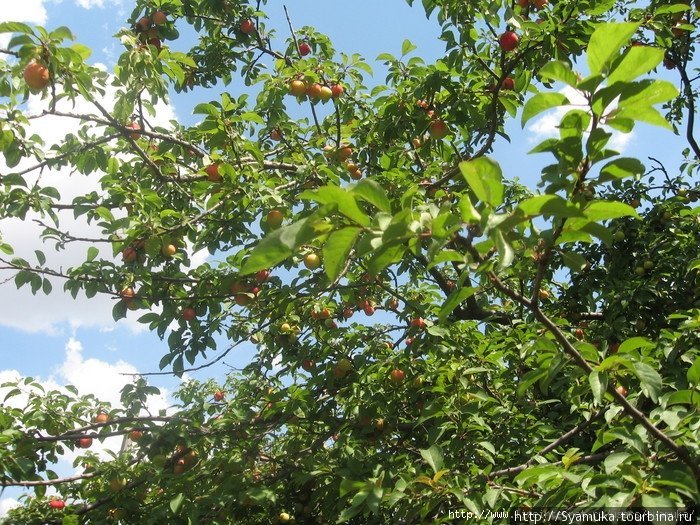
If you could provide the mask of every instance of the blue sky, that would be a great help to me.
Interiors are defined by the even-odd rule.
[[[131,312],[127,320],[114,324],[111,319],[111,300],[75,300],[61,292],[61,284],[56,282],[52,296],[32,296],[27,289],[16,291],[11,281],[2,285],[0,294],[0,382],[19,375],[36,377],[49,384],[63,385],[71,381],[83,391],[114,401],[118,398],[118,384],[123,381],[122,372],[156,371],[159,360],[168,346],[153,334],[139,328]],[[416,53],[430,60],[443,55],[443,44],[436,39],[440,32],[435,20],[427,20],[420,7],[411,8],[402,0],[355,0],[351,2],[321,2],[309,0],[296,0],[288,3],[294,27],[311,25],[330,36],[337,50],[347,53],[360,53],[371,61],[382,51],[400,55],[402,41],[407,38],[419,45]],[[90,61],[103,63],[110,69],[120,52],[120,43],[111,37],[122,26],[131,10],[130,0],[4,0],[0,20],[20,20],[45,25],[50,28],[68,24],[79,40],[95,51]],[[525,154],[540,140],[553,132],[557,114],[537,119],[523,132],[516,120],[507,127],[514,141],[508,147],[500,139],[495,153],[507,177],[516,176],[528,183],[537,180],[540,167],[552,160],[547,156],[529,157]],[[684,145],[676,136],[640,125],[631,136],[616,139],[629,155],[637,155],[644,160],[648,154],[670,162]],[[190,110],[197,102],[218,98],[218,89],[173,97],[171,108],[164,109],[164,117],[174,116],[184,123],[194,122]],[[0,221],[0,233],[7,238],[21,239],[19,255],[41,247],[32,235],[28,224]],[[272,2],[268,11],[279,34],[286,37],[288,33],[281,2]],[[232,354],[225,362],[237,367],[246,363],[253,351],[250,347],[242,352]],[[191,376],[199,378],[213,377],[222,381],[227,367],[217,366]],[[161,376],[152,379],[152,383],[169,391],[177,387],[179,380]],[[0,517],[17,493],[7,491],[0,501]],[[239,94],[241,85],[234,81],[226,90]],[[187,41],[171,43],[175,49],[185,50]],[[76,257],[61,259],[61,263],[77,262],[84,251]],[[168,400],[155,400],[153,406],[163,406]],[[376,84],[383,81],[382,75],[377,75]],[[61,131],[47,128],[46,133]]]

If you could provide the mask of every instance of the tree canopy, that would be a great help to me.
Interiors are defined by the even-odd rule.
[[[118,408],[70,388],[47,392],[31,378],[12,384],[0,410],[0,485],[31,487],[34,492],[6,518],[8,523],[451,523],[450,511],[509,511],[517,508],[686,507],[698,503],[700,404],[700,189],[697,185],[700,151],[693,132],[699,77],[694,61],[699,2],[584,0],[424,0],[416,4],[440,23],[446,54],[434,63],[423,60],[408,39],[399,57],[381,54],[386,79],[371,78],[374,62],[336,52],[330,39],[313,27],[294,28],[291,8],[286,32],[270,30],[264,0],[138,0],[124,28],[115,36],[124,48],[111,72],[90,63],[90,51],[64,26],[52,30],[16,22],[0,23],[0,32],[13,34],[0,62],[1,231],[10,219],[41,220],[46,250],[20,254],[0,238],[1,275],[35,294],[52,293],[52,281],[74,296],[111,296],[114,320],[133,316],[166,341],[158,369],[177,375],[216,362],[252,341],[258,349],[250,365],[229,375],[224,384],[188,380],[176,394],[178,411],[157,415],[144,412],[146,397],[157,390],[142,377],[124,387]],[[555,136],[536,145],[531,152],[551,159],[532,186],[498,165],[508,152],[507,122],[523,124],[555,107],[563,110]],[[686,143],[673,166],[622,155],[609,144],[614,133],[629,133],[638,126],[655,126],[657,136],[679,134]],[[193,106],[196,124],[156,123],[156,108],[173,94],[226,86],[219,98]],[[92,177],[95,186],[67,199],[48,175],[61,168]],[[54,143],[32,132],[32,124],[51,117],[76,121],[80,128]],[[94,440],[125,434],[128,445],[105,462],[89,450]],[[82,449],[75,476],[59,477],[53,466],[63,451]],[[74,251],[82,262],[66,269],[52,264],[52,249]],[[79,237],[64,225],[73,221],[90,225],[96,237]],[[173,50],[184,29],[197,35],[188,51]],[[192,254],[205,248],[210,255],[203,264],[192,264]],[[28,111],[28,96],[42,99],[40,112]]]

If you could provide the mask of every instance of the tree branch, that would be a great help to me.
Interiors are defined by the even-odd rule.
[[[569,441],[594,422],[599,419],[604,415],[604,411],[600,411],[587,420],[576,426],[542,449],[535,455],[539,456],[543,456],[558,447]],[[489,473],[488,478],[494,478],[504,476],[512,476],[523,471],[536,462],[533,456],[527,461],[517,466],[504,469]]]
[[[686,129],[686,138],[690,146],[695,154],[696,158],[700,159],[700,148],[694,136],[695,104],[695,100],[690,79],[687,74],[686,66],[678,61],[677,64],[677,70],[679,71],[683,85],[688,107],[688,113]]]

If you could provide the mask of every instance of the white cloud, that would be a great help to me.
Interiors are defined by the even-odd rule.
[[[81,395],[92,394],[101,400],[109,402],[116,406],[120,406],[120,390],[133,374],[138,374],[138,370],[133,365],[120,359],[115,362],[111,363],[94,358],[85,358],[83,354],[83,347],[81,342],[71,337],[65,345],[65,359],[56,370],[56,374],[61,381],[75,386]],[[149,409],[153,414],[167,407],[165,395],[150,398]]]
[[[19,1],[11,0],[3,0],[0,12],[0,22],[13,21],[25,22],[34,24],[45,25],[47,20],[47,13],[42,0],[23,0]],[[11,39],[11,34],[2,34],[0,37],[0,47],[5,48]],[[0,55],[0,60],[4,60],[5,55]]]
[[[272,365],[271,372],[275,373],[279,372],[282,368],[282,355],[280,354],[276,354],[272,361]]]
[[[0,11],[0,21],[19,21],[33,23],[42,25],[46,23],[47,17],[47,12],[44,6],[43,0],[26,0],[18,1],[10,0],[8,1],[3,1],[3,5]]]
[[[187,249],[187,253],[192,267],[198,267],[206,262],[210,255],[208,249],[200,249],[199,251],[193,252],[190,244],[188,242]]]
[[[7,382],[16,382],[21,378],[21,374],[17,370],[11,369],[7,369],[5,370],[0,370],[0,384]],[[16,407],[17,405],[10,401],[6,402],[7,405]],[[2,390],[3,397],[6,392]],[[12,400],[17,398],[11,398]]]
[[[117,7],[121,8],[124,4],[124,0],[74,0],[74,4],[85,9],[99,8],[110,7]],[[64,0],[48,0],[49,3],[54,4],[62,4]]]
[[[76,4],[85,9],[90,9],[94,7],[104,8],[104,1],[102,0],[76,0]]]
[[[85,9],[91,9],[95,7],[104,8],[106,3],[111,7],[119,7],[123,5],[123,0],[107,0],[107,2],[104,0],[75,0],[77,5]]]
[[[609,148],[622,153],[634,142],[635,135],[634,132],[626,133],[614,132],[613,135],[608,144]]]
[[[14,508],[20,505],[20,502],[13,498],[4,498],[0,500],[0,517],[4,517],[10,509]]]
[[[547,113],[530,124],[526,129],[531,134],[527,137],[530,143],[538,142],[547,138],[557,137],[558,133],[558,125],[562,117],[569,109],[565,109],[561,107]]]
[[[577,91],[568,86],[559,91],[566,96],[571,105],[564,106],[560,106],[553,110],[545,113],[535,121],[528,125],[527,129],[531,134],[529,138],[530,142],[540,141],[546,138],[557,137],[559,134],[558,126],[563,116],[573,108],[585,109],[587,105],[586,99]]]
[[[67,385],[74,385],[78,390],[80,395],[92,394],[99,400],[108,402],[117,407],[121,406],[120,401],[120,392],[123,386],[130,381],[134,374],[139,374],[138,369],[131,364],[120,359],[114,362],[109,362],[84,356],[84,350],[81,342],[70,336],[64,347],[65,354],[62,362],[55,368],[47,379],[35,378],[46,390],[61,390]],[[155,396],[149,396],[146,408],[150,413],[155,414],[168,408],[168,389],[162,389],[161,395]],[[19,381],[23,376],[17,369],[0,370],[0,383]],[[18,408],[24,407],[28,398],[25,393],[8,399],[6,405]],[[0,389],[0,398],[4,398],[9,389]]]
[[[559,131],[558,127],[565,114],[576,108],[585,110],[588,104],[585,98],[577,91],[573,88],[568,86],[559,91],[566,96],[571,105],[561,106],[545,113],[527,126],[526,130],[529,134],[528,139],[529,143],[538,143],[548,138],[554,138],[559,136]],[[633,133],[623,133],[613,130],[611,139],[608,144],[608,147],[622,153],[632,141],[634,137]]]

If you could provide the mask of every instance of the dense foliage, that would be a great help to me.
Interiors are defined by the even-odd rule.
[[[125,48],[111,74],[89,64],[89,48],[71,42],[69,28],[47,30],[18,23],[0,23],[0,31],[14,34],[0,66],[1,220],[40,217],[47,246],[87,253],[82,264],[66,269],[51,266],[51,253],[19,254],[0,240],[0,267],[20,287],[51,294],[49,277],[62,279],[72,296],[106,294],[114,297],[114,319],[135,316],[168,343],[159,367],[177,374],[222,358],[250,340],[258,346],[254,362],[222,383],[188,381],[177,394],[178,412],[155,417],[142,411],[152,389],[143,378],[123,388],[122,407],[112,407],[72,390],[45,392],[30,379],[12,386],[0,410],[2,485],[33,487],[36,494],[10,513],[9,523],[450,523],[449,512],[542,507],[683,507],[698,502],[700,407],[700,228],[697,145],[694,136],[698,4],[663,1],[644,3],[604,0],[503,1],[422,0],[427,14],[437,14],[446,48],[444,58],[427,64],[406,40],[401,57],[379,55],[389,71],[384,84],[369,87],[371,67],[361,56],[337,54],[329,38],[307,26],[281,35],[266,28],[265,0],[138,0],[126,28],[117,35]],[[563,114],[556,138],[547,139],[532,150],[551,157],[536,188],[522,185],[494,160],[508,153],[504,123],[517,117],[524,124],[544,111],[568,105],[572,94],[585,101]],[[656,126],[658,135],[680,133],[688,144],[673,167],[621,156],[608,145],[614,131],[628,133],[639,124]],[[228,85],[221,98],[194,106],[198,124],[155,126],[155,106],[171,94],[215,86]],[[104,462],[88,450],[76,460],[78,475],[58,479],[51,466],[65,449],[89,448],[93,439],[128,433],[130,445]],[[61,168],[93,176],[100,186],[66,202],[45,172]],[[80,130],[52,145],[30,131],[33,121],[56,117],[80,121]],[[70,216],[92,224],[100,239],[80,239],[61,225]],[[186,25],[199,37],[186,54],[169,48]],[[44,112],[29,115],[26,103],[31,90],[44,101]],[[191,265],[190,254],[204,248],[211,254],[205,264]],[[240,94],[242,80],[256,95]]]

